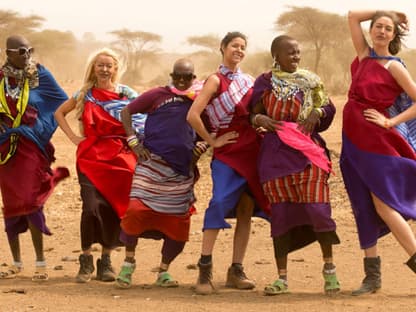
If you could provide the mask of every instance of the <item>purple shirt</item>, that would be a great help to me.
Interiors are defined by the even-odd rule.
[[[194,144],[196,137],[195,133],[191,126],[187,123],[186,118],[189,109],[193,101],[185,96],[175,94],[167,87],[157,87],[142,94],[130,103],[128,107],[130,114],[139,113],[147,113],[148,115],[145,126],[144,145],[149,151],[161,157],[178,173],[185,176],[189,176],[190,172],[190,166]]]

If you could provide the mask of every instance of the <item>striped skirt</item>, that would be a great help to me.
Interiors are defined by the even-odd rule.
[[[171,214],[186,214],[195,201],[193,189],[194,183],[194,176],[192,172],[189,176],[184,176],[177,173],[160,157],[152,153],[150,159],[137,165],[135,171],[133,178],[132,187],[130,195],[131,198],[137,198],[154,211]]]
[[[281,203],[285,202],[298,203],[329,203],[329,189],[328,180],[329,174],[320,168],[312,164],[306,167],[303,171],[286,176],[267,181],[262,185],[265,193],[271,203]]]

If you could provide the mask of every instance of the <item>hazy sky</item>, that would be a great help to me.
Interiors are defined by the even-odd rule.
[[[323,11],[346,15],[349,9],[393,9],[407,13],[410,20],[410,34],[407,38],[407,45],[411,48],[416,48],[416,3],[411,0],[349,0],[345,1],[323,0],[212,0],[205,1],[199,0],[100,0],[0,0],[0,9],[16,11],[23,15],[37,14],[47,19],[43,27],[63,31],[71,31],[80,39],[85,32],[93,32],[97,39],[106,40],[113,39],[108,35],[109,31],[125,28],[133,31],[137,30],[151,32],[161,35],[163,40],[160,46],[163,50],[174,52],[185,52],[190,49],[186,42],[187,37],[197,35],[215,34],[221,37],[228,31],[239,30],[248,36],[248,51],[263,50],[268,50],[272,40],[277,34],[273,29],[277,17],[283,12],[288,10],[287,5],[314,7]]]

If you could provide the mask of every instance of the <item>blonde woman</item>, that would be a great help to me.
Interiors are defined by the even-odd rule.
[[[136,97],[137,93],[129,87],[118,83],[121,67],[119,58],[115,52],[109,49],[102,49],[91,56],[88,62],[83,86],[74,96],[62,104],[55,113],[55,117],[60,127],[68,137],[77,147],[77,157],[76,164],[79,182],[81,187],[82,211],[80,228],[82,253],[79,257],[80,266],[76,281],[80,283],[89,282],[95,269],[91,252],[92,244],[97,243],[102,245],[102,258],[97,260],[97,280],[108,281],[115,281],[115,274],[111,264],[110,255],[113,248],[122,244],[119,240],[120,226],[120,218],[124,213],[128,205],[130,187],[137,158],[128,146],[125,131],[119,119],[120,110],[128,104],[130,100]],[[80,135],[76,134],[66,119],[66,115],[75,109],[80,122]]]

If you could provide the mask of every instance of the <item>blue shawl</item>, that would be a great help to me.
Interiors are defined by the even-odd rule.
[[[47,155],[45,148],[51,138],[57,127],[57,123],[54,117],[54,113],[59,106],[68,98],[65,92],[58,84],[50,72],[42,65],[38,64],[39,86],[30,90],[28,104],[35,108],[37,110],[38,114],[35,124],[32,126],[22,124],[16,128],[10,128],[6,129],[5,133],[0,134],[0,144],[2,144],[9,139],[10,135],[13,133],[24,136],[34,142],[39,147],[41,151]]]
[[[402,135],[416,152],[416,119],[412,119],[404,123],[398,124],[400,125],[395,126],[396,130]],[[391,117],[395,116],[402,112],[412,105],[412,100],[407,93],[403,92],[396,99],[392,106],[388,107],[388,112]],[[373,49],[370,49],[370,58],[379,59],[395,60],[400,62],[406,67],[404,63],[400,58],[393,56],[381,56],[377,55]]]

